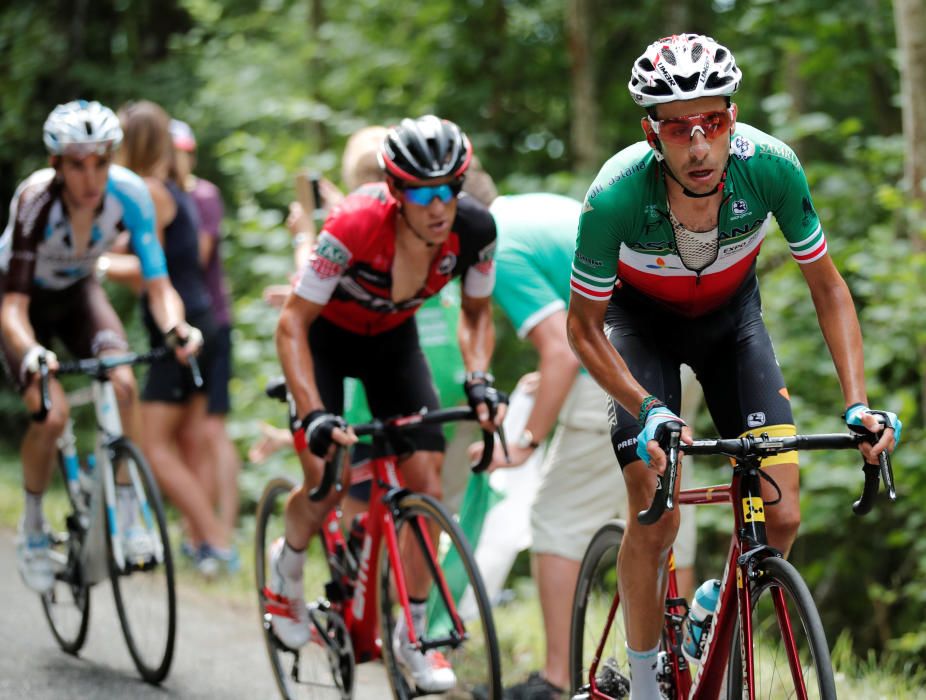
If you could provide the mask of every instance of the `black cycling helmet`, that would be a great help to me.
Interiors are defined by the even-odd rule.
[[[388,174],[405,181],[419,181],[462,176],[469,165],[472,157],[472,147],[467,137],[455,123],[432,115],[427,115],[414,119],[403,119],[400,124],[389,129],[379,154],[380,165]]]

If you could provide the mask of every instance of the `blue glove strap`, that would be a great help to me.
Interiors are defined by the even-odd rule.
[[[849,407],[845,413],[845,421],[848,426],[852,426],[865,427],[861,419],[864,414],[871,412],[869,407],[860,403],[856,403]],[[896,414],[885,410],[888,422],[888,426],[894,430],[895,448],[899,445],[901,437],[902,427],[902,422]]]
[[[649,465],[650,461],[650,457],[646,447],[649,440],[655,439],[655,433],[658,426],[666,422],[675,421],[684,424],[684,422],[670,410],[664,406],[659,406],[650,410],[646,417],[643,429],[637,436],[636,454],[645,464]]]

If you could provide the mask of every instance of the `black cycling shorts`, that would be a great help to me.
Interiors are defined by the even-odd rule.
[[[379,419],[414,413],[424,407],[433,411],[440,407],[438,396],[426,358],[420,346],[416,322],[414,316],[392,330],[370,336],[359,335],[341,328],[319,316],[310,327],[309,340],[314,366],[316,383],[323,403],[327,410],[340,415],[344,410],[344,378],[355,377],[363,384],[371,414]],[[402,434],[410,441],[409,450],[444,451],[445,439],[440,425],[424,425]]]
[[[190,368],[179,363],[172,352],[150,363],[141,396],[141,401],[179,404],[186,403],[196,391],[210,394],[214,375],[214,366],[218,358],[217,331],[211,310],[188,316],[186,320],[188,324],[197,328],[203,335],[203,346],[196,358],[203,381],[203,388],[196,389]],[[152,325],[148,327],[151,348],[162,347],[165,341],[162,332]]]
[[[793,420],[788,392],[762,317],[758,282],[753,274],[741,287],[726,306],[696,318],[688,318],[674,313],[626,285],[614,291],[605,316],[605,333],[625,362],[634,378],[650,393],[661,399],[676,414],[680,412],[681,396],[680,364],[688,364],[703,387],[706,403],[720,437],[733,438],[750,431],[760,432],[767,427],[777,434],[778,426],[793,430]],[[613,448],[622,467],[636,460],[636,438],[640,431],[637,415],[631,415],[610,397],[608,407]]]

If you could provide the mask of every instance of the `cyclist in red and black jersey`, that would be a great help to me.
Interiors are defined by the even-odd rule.
[[[362,380],[373,416],[390,416],[438,406],[438,399],[412,316],[423,301],[437,293],[454,276],[462,280],[461,320],[458,335],[466,369],[465,391],[484,428],[493,429],[503,418],[504,406],[496,406],[488,364],[495,344],[490,299],[494,284],[495,223],[486,208],[471,198],[458,198],[472,155],[472,145],[456,124],[430,115],[390,128],[379,155],[387,182],[368,185],[348,196],[329,216],[296,286],[282,310],[276,333],[278,354],[301,420],[293,426],[295,446],[303,467],[305,483],[293,491],[287,503],[285,541],[278,542],[273,551],[270,588],[290,614],[273,616],[274,633],[287,645],[297,648],[309,640],[309,627],[303,598],[302,575],[305,548],[337,496],[317,505],[308,501],[307,491],[319,483],[325,457],[336,443],[347,446],[357,440],[340,417],[343,407],[343,377],[352,376]],[[440,498],[440,475],[445,441],[438,426],[425,426],[413,434],[413,452],[401,462],[404,481],[410,489]],[[435,649],[423,654],[401,641],[408,638],[402,619],[391,642],[421,691],[438,692],[452,688],[456,677]],[[430,582],[422,561],[421,575],[409,577],[413,624],[424,632],[426,598]]]

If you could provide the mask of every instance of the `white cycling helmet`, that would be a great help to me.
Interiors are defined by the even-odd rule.
[[[122,141],[123,133],[118,119],[112,110],[95,101],[75,100],[56,107],[47,118],[44,125],[43,141],[51,155],[73,154],[81,157],[92,154],[104,155],[116,149]]]
[[[628,87],[636,103],[645,108],[669,102],[711,96],[731,96],[738,89],[742,76],[730,51],[709,37],[697,34],[682,34],[664,38],[652,43],[634,63]]]

